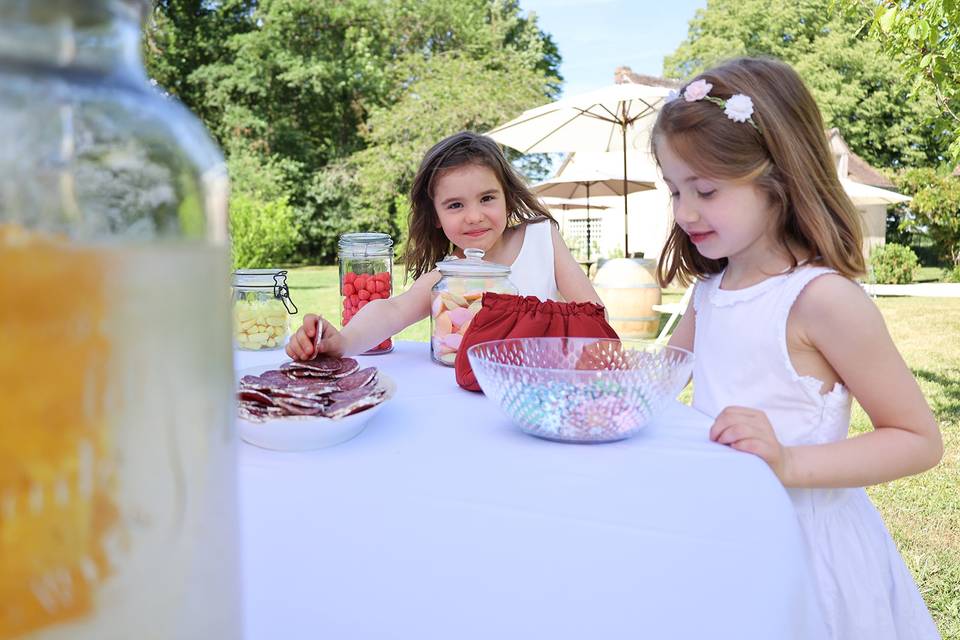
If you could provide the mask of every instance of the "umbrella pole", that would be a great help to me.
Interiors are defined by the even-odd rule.
[[[586,185],[586,213],[587,217],[586,222],[587,231],[586,236],[587,239],[586,256],[588,262],[590,261],[591,253],[591,229],[590,206],[590,184],[589,181]]]
[[[624,210],[624,221],[625,225],[624,236],[624,257],[629,258],[630,256],[628,244],[628,209],[627,186],[627,157],[626,134],[626,106],[624,106],[624,122],[621,123],[623,152],[623,188]]]

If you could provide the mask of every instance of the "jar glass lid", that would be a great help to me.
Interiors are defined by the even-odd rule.
[[[234,271],[233,276],[233,286],[237,291],[245,292],[256,290],[271,290],[274,297],[282,301],[290,314],[295,314],[299,311],[290,297],[289,288],[286,282],[287,271],[275,269],[245,269]]]
[[[233,286],[238,287],[250,287],[254,288],[265,287],[272,287],[277,283],[284,283],[288,271],[279,269],[241,269],[233,272]]]
[[[371,233],[359,232],[341,234],[338,240],[338,248],[341,255],[352,257],[364,257],[369,256],[374,257],[391,255],[393,250],[393,239],[386,233]]]
[[[490,277],[499,277],[508,276],[511,272],[511,267],[483,260],[484,253],[482,249],[469,248],[464,250],[465,258],[448,258],[436,263],[437,269],[444,275]]]

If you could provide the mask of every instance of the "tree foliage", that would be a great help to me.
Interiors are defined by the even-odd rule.
[[[955,267],[960,267],[960,179],[941,171],[930,168],[918,168],[905,171],[895,178],[900,191],[913,194],[913,199],[900,215],[901,228],[907,230],[925,232],[942,253],[942,257]]]
[[[224,60],[227,53],[226,44],[232,36],[250,31],[256,27],[252,14],[256,6],[255,0],[222,0],[214,4],[207,0],[156,0],[150,21],[144,35],[144,59],[148,74],[160,86],[188,106],[213,130],[213,114],[204,98],[204,86],[191,74],[198,69]]]
[[[504,113],[516,114],[544,99],[542,74],[534,69],[512,66],[517,63],[511,54],[497,54],[478,60],[453,52],[417,62],[418,69],[410,74],[416,79],[397,103],[372,112],[365,135],[369,147],[351,157],[351,165],[355,170],[357,196],[354,200],[359,210],[375,217],[383,216],[393,223],[393,229],[404,233],[408,211],[407,194],[424,151],[452,131],[463,130],[485,131],[502,122]],[[504,77],[510,77],[509,84],[502,81]]]
[[[534,18],[522,14],[517,0],[419,0],[341,0],[332,3],[309,0],[226,0],[222,2],[171,0],[157,3],[144,48],[151,76],[201,117],[230,157],[234,188],[248,195],[253,189],[239,180],[258,182],[253,167],[262,166],[292,207],[301,236],[300,258],[326,262],[334,256],[336,235],[342,231],[379,230],[398,235],[405,229],[405,191],[424,151],[441,138],[466,128],[485,130],[555,96],[559,90],[559,53],[551,38],[540,30]]]
[[[931,87],[943,112],[944,125],[952,132],[949,153],[954,163],[960,162],[960,3],[956,0],[884,0],[878,3],[874,0],[846,0],[848,9],[859,13],[872,12],[867,23],[870,34],[880,42],[885,52],[899,60],[906,73],[915,79],[913,86],[916,92]]]
[[[294,212],[283,197],[272,200],[259,200],[243,192],[232,196],[230,224],[232,260],[235,268],[254,268],[287,264],[296,250],[300,235],[294,223]]]
[[[710,0],[706,8],[699,10],[690,24],[687,38],[664,62],[664,73],[673,77],[687,78],[726,59],[743,55],[776,57],[794,66],[810,88],[820,107],[827,127],[837,127],[852,149],[875,166],[923,166],[940,164],[950,140],[938,120],[938,109],[931,91],[921,89],[915,93],[911,78],[891,56],[883,54],[879,44],[862,33],[861,26],[869,14],[864,9],[840,11],[833,0],[804,0],[794,3],[771,3],[766,0]]]

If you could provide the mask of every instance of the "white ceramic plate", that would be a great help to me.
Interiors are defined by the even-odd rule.
[[[396,383],[383,372],[378,370],[378,384],[387,388],[387,393],[381,402],[374,407],[337,419],[315,416],[296,416],[272,419],[262,422],[251,422],[237,416],[237,424],[240,436],[244,441],[262,448],[280,451],[307,451],[328,447],[347,441],[358,435],[365,428],[367,424],[393,396],[396,390]],[[268,370],[280,368],[280,363],[249,368],[236,373],[235,387],[244,375],[258,375]]]

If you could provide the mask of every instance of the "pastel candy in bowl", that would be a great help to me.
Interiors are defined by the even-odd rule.
[[[468,348],[467,355],[482,390],[526,433],[550,440],[583,443],[611,442],[628,438],[648,424],[686,385],[693,368],[693,354],[685,350],[645,341],[562,337],[558,338],[521,338],[498,340],[478,344]]]

